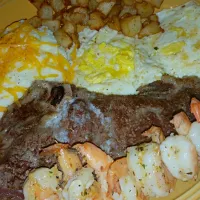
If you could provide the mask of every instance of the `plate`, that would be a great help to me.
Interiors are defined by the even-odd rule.
[[[26,19],[31,17],[35,15],[36,13],[36,9],[31,4],[28,0],[0,0],[0,30],[4,29],[6,26],[15,21],[22,19]],[[153,198],[150,200],[175,200],[173,199],[180,200],[199,200],[200,198],[200,179],[199,177],[196,181],[192,181],[186,182],[177,181],[176,187],[174,192],[170,195],[164,198]],[[173,7],[182,4],[186,3],[188,0],[164,0],[164,2],[161,8],[162,9]]]

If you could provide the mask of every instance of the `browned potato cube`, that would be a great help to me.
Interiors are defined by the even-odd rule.
[[[120,31],[121,30],[119,18],[116,16],[115,16],[111,19],[113,20],[107,23],[108,27],[114,30]]]
[[[132,6],[135,4],[135,0],[123,0],[123,2],[125,5]]]
[[[88,12],[86,8],[79,7],[76,7],[72,8],[65,13],[63,15],[64,20],[71,21],[75,24],[80,24],[84,25],[87,24],[88,20],[89,20],[89,16]]]
[[[99,3],[98,7],[97,5],[97,10],[99,11],[106,16],[107,16],[109,12],[110,12],[112,8],[115,4],[116,3],[114,0],[112,1],[103,2]]]
[[[58,20],[42,20],[42,25],[47,27],[53,32],[57,31],[60,27],[60,21]]]
[[[64,31],[70,35],[76,33],[76,27],[73,23],[69,21],[65,21],[64,24],[64,26],[62,27]]]
[[[41,26],[42,25],[42,21],[39,17],[35,16],[31,18],[27,21],[35,28],[37,28]]]
[[[111,18],[114,16],[118,16],[121,11],[122,7],[123,6],[115,4],[112,8],[110,12],[109,13],[108,17]]]
[[[154,34],[161,32],[163,32],[163,30],[160,26],[158,22],[151,22],[143,28],[142,29],[138,35],[139,39],[140,38]]]
[[[42,19],[53,19],[53,10],[51,6],[45,3],[43,4],[42,5],[38,11],[38,16]]]
[[[77,31],[78,33],[84,30],[87,26],[83,25],[79,25],[78,23],[77,27]]]
[[[65,6],[63,0],[49,0],[49,2],[55,12],[58,12],[65,8]]]
[[[130,6],[123,6],[123,8],[120,13],[119,16],[120,17],[124,16],[125,14],[136,15],[137,11],[134,7]]]
[[[71,21],[75,24],[82,24],[83,22],[83,20],[84,14],[76,13],[64,13],[63,16],[64,20]]]
[[[155,7],[158,8],[160,8],[164,0],[145,0],[150,3]]]
[[[121,19],[120,23],[121,27],[122,33],[127,36],[132,37],[136,36],[140,31],[142,27],[142,23],[141,22],[140,16],[132,16],[130,17],[126,17],[128,18]]]
[[[59,45],[60,45],[65,48],[70,48],[72,46],[73,42],[69,35],[62,29],[58,29],[55,33],[54,31],[54,35]]]
[[[76,45],[77,49],[78,47],[79,49],[80,45],[79,39],[77,34],[72,34],[71,36],[73,41]]]
[[[158,16],[155,14],[151,15],[149,18],[151,21],[158,22]]]
[[[71,5],[74,6],[87,7],[88,7],[89,0],[69,0],[71,1]]]
[[[30,0],[30,3],[34,5],[38,10],[44,2],[46,0]]]
[[[151,21],[147,18],[143,18],[141,19],[142,25],[143,27],[149,24],[150,22]]]
[[[98,30],[104,26],[104,23],[102,13],[95,11],[97,12],[94,12],[90,14],[90,18],[88,24],[92,30],[93,29]]]
[[[89,0],[89,10],[92,11],[96,9],[98,5],[98,4],[97,0]]]
[[[137,12],[140,16],[144,18],[148,17],[153,14],[154,10],[153,6],[149,3],[147,2],[144,2],[140,3],[136,3],[136,6]]]

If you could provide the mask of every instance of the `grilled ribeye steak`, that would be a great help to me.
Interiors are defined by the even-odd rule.
[[[73,144],[79,142],[89,141],[100,147],[114,158],[125,155],[125,150],[128,146],[138,144],[148,140],[140,134],[153,125],[158,126],[162,128],[166,136],[175,131],[169,121],[176,112],[185,111],[192,121],[194,119],[189,110],[189,105],[191,97],[195,97],[200,98],[200,80],[194,77],[190,78],[178,79],[166,76],[161,80],[139,89],[139,95],[120,96],[116,95],[106,95],[89,92],[87,90],[78,88],[72,85],[53,83],[41,81],[34,82],[32,86],[24,97],[19,102],[21,106],[13,104],[5,114],[0,122],[0,178],[0,188],[5,188],[18,190],[22,188],[23,183],[29,171],[36,167],[43,166],[51,167],[55,162],[55,156],[45,157],[40,157],[39,153],[42,148],[54,143],[56,141]]]

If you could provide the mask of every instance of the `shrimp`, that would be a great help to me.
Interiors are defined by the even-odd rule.
[[[127,160],[124,156],[124,158],[119,159],[112,163],[108,172],[108,180],[109,192],[113,199],[116,200],[133,200],[144,199],[136,186],[136,182],[134,177],[132,173],[128,170]]]
[[[173,124],[176,130],[179,135],[188,135],[191,125],[191,123],[189,119],[185,113],[183,112],[179,112],[181,113],[176,114],[170,122]]]
[[[165,137],[161,129],[161,128],[154,126],[152,126],[152,127],[143,133],[142,134],[142,135],[152,139],[152,141],[158,144],[161,144],[162,141],[164,141]]]
[[[135,175],[136,180],[145,196],[155,197],[159,197],[166,196],[173,190],[174,184],[174,180],[168,170],[163,166],[163,162],[162,162],[160,149],[158,144],[151,142],[152,143],[148,143],[137,146],[130,147],[127,149],[128,153],[127,154],[127,158],[129,170],[131,170]]]
[[[62,192],[63,195],[66,200],[78,200],[83,199],[81,200],[88,199],[98,199],[100,189],[99,185],[97,185],[94,178],[93,173],[94,170],[91,168],[83,168],[79,170],[78,170],[72,178],[73,179],[69,180]]]
[[[174,177],[183,181],[186,181],[192,179],[192,178],[196,178],[198,170],[198,159],[196,149],[193,143],[186,137],[182,135],[177,135],[175,136],[170,136],[165,139],[160,146],[161,154],[162,159],[168,169]]]
[[[188,137],[186,138],[189,138],[195,146],[199,157],[200,157],[200,123],[197,121],[191,123],[189,119],[185,113],[181,112],[181,113],[176,114],[171,122],[174,124],[176,130],[179,135],[184,135]],[[194,113],[195,116],[197,120],[200,120],[200,103],[197,99],[193,98],[191,102],[191,112]]]
[[[59,189],[57,189],[60,179],[61,181],[62,174],[59,170],[58,172],[57,166],[54,166],[54,167],[50,169],[48,168],[40,168],[30,173],[23,187],[23,191],[25,200],[60,200],[60,196],[59,193],[60,193]]]
[[[200,101],[195,98],[192,98],[191,103],[191,113],[193,113],[198,123],[200,123]]]
[[[77,170],[78,169],[82,167],[81,161],[76,153],[69,149],[69,145],[67,144],[54,144],[42,150],[41,156],[42,155],[47,155],[53,153],[57,154],[58,156],[58,162],[64,175],[64,180],[67,181],[72,177]]]
[[[107,175],[110,165],[113,161],[113,159],[100,149],[94,145],[90,143],[87,142],[83,144],[77,144],[73,146],[86,160],[87,164],[92,168],[94,169],[98,177],[98,180],[101,186],[101,190],[102,198],[104,199],[108,199],[108,190]]]

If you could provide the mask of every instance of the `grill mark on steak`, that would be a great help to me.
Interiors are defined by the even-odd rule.
[[[4,115],[0,122],[0,189],[5,188],[18,190],[22,189],[22,185],[30,170],[37,167],[42,166],[51,167],[56,161],[55,156],[42,157],[38,154],[42,148],[55,143],[55,139],[61,142],[66,142],[71,144],[88,141],[92,142],[103,149],[114,158],[123,156],[125,149],[129,146],[141,143],[147,141],[147,138],[142,137],[141,133],[153,125],[161,127],[166,136],[175,131],[169,122],[173,115],[180,111],[185,111],[192,121],[194,119],[189,109],[190,97],[195,97],[200,98],[200,80],[194,77],[181,79],[165,76],[160,80],[139,89],[139,95],[120,96],[116,95],[106,95],[89,92],[87,90],[78,88],[72,85],[65,85],[41,81],[36,81],[29,90],[23,99],[20,100],[21,107],[13,104]],[[56,88],[56,92],[52,92],[52,88]]]

